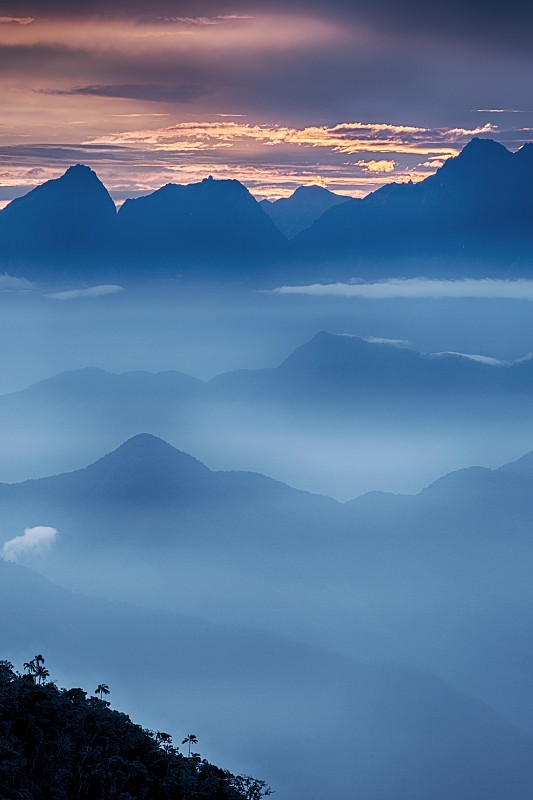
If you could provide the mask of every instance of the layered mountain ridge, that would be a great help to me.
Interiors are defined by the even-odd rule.
[[[290,198],[260,203],[237,180],[206,180],[190,185],[169,184],[144,197],[126,201],[117,213],[108,192],[92,170],[81,165],[69,168],[61,178],[49,181],[9,204],[0,214],[0,266],[12,274],[32,278],[65,275],[78,279],[98,274],[148,278],[199,276],[256,281],[321,276],[331,279],[418,274],[449,276],[530,275],[533,246],[533,144],[525,145],[514,153],[491,139],[473,139],[456,158],[450,158],[432,175],[417,183],[389,184],[362,199],[347,199],[319,187],[300,187]]]

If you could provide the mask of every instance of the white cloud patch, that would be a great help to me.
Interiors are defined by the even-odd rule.
[[[34,526],[36,527],[26,528],[23,535],[17,536],[3,544],[2,556],[5,561],[17,563],[21,557],[32,555],[41,555],[49,549],[57,538],[58,532],[55,528],[46,526]]]
[[[90,287],[83,289],[77,289],[54,292],[45,294],[46,297],[58,300],[73,300],[81,298],[96,298],[104,296],[111,295],[124,291],[124,287],[117,285],[109,284],[111,285],[101,285]]]
[[[376,344],[387,344],[396,346],[401,347],[408,346],[412,344],[412,342],[407,340],[394,338],[389,338],[369,336],[367,337],[363,337],[366,342]]]
[[[452,351],[445,351],[431,354],[432,356],[437,357],[455,356],[486,365],[493,366],[504,366],[509,364],[510,362],[503,361],[492,357],[475,354],[470,354]]]
[[[275,294],[349,297],[368,299],[413,298],[417,299],[468,298],[505,299],[533,301],[533,280],[524,279],[510,280],[493,279],[489,278],[477,279],[442,280],[419,277],[410,279],[394,279],[377,282],[357,282],[303,285],[299,286],[280,286],[271,291]]]
[[[14,277],[5,273],[0,275],[0,292],[12,292],[29,291],[35,288],[35,285],[26,279]]]
[[[504,114],[506,113],[510,114],[523,113],[530,113],[532,112],[525,109],[507,108],[489,108],[487,109],[474,109],[478,113]]]

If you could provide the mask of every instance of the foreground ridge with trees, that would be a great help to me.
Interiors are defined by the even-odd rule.
[[[27,675],[18,673],[9,661],[0,661],[0,800],[151,800],[259,800],[272,792],[265,782],[248,776],[237,776],[209,763],[196,754],[189,757],[177,752],[168,733],[147,731],[132,722],[126,714],[111,709],[108,701],[87,695],[81,688],[59,689],[38,667],[44,667],[44,658],[40,655],[25,665]]]

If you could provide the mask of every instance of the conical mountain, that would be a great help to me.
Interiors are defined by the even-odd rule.
[[[60,178],[47,181],[20,198],[13,200],[0,214],[0,238],[2,263],[8,267],[11,263],[24,267],[25,274],[31,273],[33,265],[74,259],[84,259],[107,252],[112,247],[116,221],[116,208],[107,190],[96,175],[89,167],[79,164],[69,168]]]
[[[193,535],[234,539],[248,539],[252,531],[261,538],[271,535],[288,515],[301,514],[310,528],[323,509],[336,511],[338,504],[328,498],[300,491],[258,473],[213,471],[193,457],[175,448],[156,436],[144,433],[132,437],[116,449],[83,469],[15,484],[0,484],[0,504],[2,508],[2,524],[11,529],[44,524],[68,531],[71,543],[76,539],[86,547],[103,538],[111,545],[126,541],[132,545],[143,541],[148,528],[154,541],[170,543],[181,540],[188,531]]]
[[[160,438],[151,434],[143,433],[130,438],[115,450],[84,469],[79,474],[82,481],[87,485],[106,487],[115,487],[116,492],[124,491],[129,495],[139,497],[139,493],[152,498],[163,495],[170,491],[175,498],[178,489],[183,493],[209,480],[211,472],[206,466],[193,457],[175,448]]]
[[[318,185],[299,186],[291,196],[273,201],[263,200],[260,204],[265,211],[271,218],[279,229],[288,239],[292,239],[299,233],[309,227],[323,214],[331,208],[345,202],[351,198],[336,194]]]

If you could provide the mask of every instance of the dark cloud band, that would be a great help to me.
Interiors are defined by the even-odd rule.
[[[533,23],[533,5],[529,0],[489,3],[478,0],[466,3],[459,0],[429,3],[425,0],[408,0],[400,4],[395,0],[283,0],[270,0],[267,7],[263,0],[159,0],[148,4],[143,0],[87,0],[75,4],[68,0],[1,0],[0,5],[0,16],[21,18],[28,17],[46,18],[57,17],[81,18],[86,17],[123,18],[164,22],[176,18],[216,17],[247,14],[258,15],[272,12],[338,19],[357,24],[363,22],[384,31],[395,31],[407,34],[421,33],[450,39],[467,37],[474,41],[509,47],[529,43],[531,27]]]
[[[132,84],[89,85],[76,87],[68,89],[56,89],[42,90],[45,94],[89,96],[117,98],[154,101],[159,102],[192,102],[200,98],[210,96],[213,92],[205,87],[193,85],[149,84]]]

